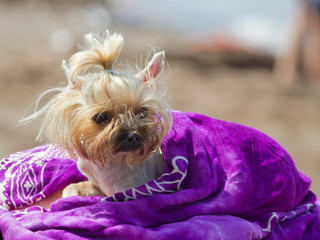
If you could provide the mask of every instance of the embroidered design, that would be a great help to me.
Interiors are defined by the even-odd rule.
[[[0,161],[0,206],[1,206],[7,209],[15,209],[23,206],[27,206],[46,197],[43,193],[42,190],[44,186],[44,172],[48,161],[54,158],[61,159],[67,158],[67,156],[62,156],[60,150],[49,145],[42,146],[29,150],[15,153]]]
[[[268,235],[272,230],[275,226],[277,224],[285,221],[302,215],[305,214],[311,210],[315,205],[310,203],[306,203],[308,204],[303,204],[299,206],[295,209],[291,211],[287,212],[272,212],[270,216],[267,221],[263,221],[264,223],[267,222],[267,226],[265,227],[261,227],[260,225],[260,231],[259,229],[260,235],[260,239],[262,239]]]

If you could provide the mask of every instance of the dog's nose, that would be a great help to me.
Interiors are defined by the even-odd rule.
[[[141,137],[136,133],[130,133],[128,136],[127,142],[132,143],[130,144],[135,144],[140,142],[141,141]]]
[[[126,134],[127,135],[120,137],[118,141],[120,142],[118,146],[117,147],[116,152],[130,152],[134,151],[138,149],[142,146],[142,139],[140,135],[135,132],[133,132]]]

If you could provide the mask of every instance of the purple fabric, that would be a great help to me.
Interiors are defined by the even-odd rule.
[[[173,112],[174,120],[173,128],[162,144],[162,149],[166,163],[165,173],[161,177],[142,186],[108,197],[85,197],[75,196],[59,200],[53,203],[50,210],[43,209],[39,207],[30,207],[25,210],[7,211],[22,206],[26,206],[66,186],[70,183],[86,180],[77,170],[75,162],[62,154],[59,150],[47,145],[11,155],[0,162],[0,214],[0,228],[4,239],[162,239],[222,239],[226,240],[263,239],[320,239],[320,204],[309,188],[311,182],[309,178],[298,172],[290,156],[279,144],[259,131],[237,124],[218,120],[194,113]]]

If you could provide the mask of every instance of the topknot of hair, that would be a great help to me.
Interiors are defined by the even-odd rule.
[[[67,72],[68,76],[67,76],[71,81],[75,81],[76,77],[87,75],[85,74],[92,73],[112,69],[113,65],[119,54],[122,48],[124,42],[123,38],[121,34],[114,33],[112,34],[107,30],[104,35],[99,34],[91,33],[85,35],[84,39],[85,43],[81,51],[78,52],[73,55],[72,56],[69,61],[69,68]]]

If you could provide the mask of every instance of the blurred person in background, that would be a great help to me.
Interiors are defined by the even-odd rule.
[[[300,79],[312,82],[320,86],[320,13],[320,0],[301,0],[300,5],[298,19],[297,23],[295,25],[295,31],[290,37],[288,46],[288,49],[283,49],[276,60],[274,72],[276,79],[280,81],[282,84],[287,85],[292,84],[295,80]]]

